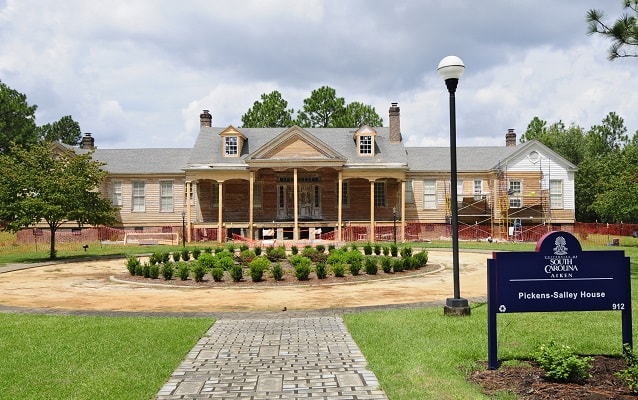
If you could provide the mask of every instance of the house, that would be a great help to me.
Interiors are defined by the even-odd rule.
[[[184,227],[187,241],[240,239],[247,240],[311,240],[323,238],[340,241],[421,240],[450,236],[450,152],[448,147],[408,147],[403,143],[400,126],[400,108],[394,103],[389,107],[389,127],[331,128],[269,128],[213,127],[211,114],[205,109],[200,116],[200,131],[193,148],[139,149],[95,149],[93,136],[86,134],[78,151],[94,150],[93,158],[104,163],[109,175],[101,190],[118,209],[118,218],[123,228],[143,232],[181,232]],[[459,231],[460,238],[496,238],[519,241],[557,227],[569,230],[575,219],[574,182],[575,166],[539,142],[531,141],[516,146],[516,133],[510,129],[506,134],[506,146],[457,148]]]

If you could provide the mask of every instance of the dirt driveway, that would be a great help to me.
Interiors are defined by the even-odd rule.
[[[0,305],[57,309],[115,311],[200,312],[245,311],[261,310],[278,311],[285,307],[289,310],[304,310],[428,302],[444,303],[446,298],[453,295],[452,257],[450,251],[430,250],[428,264],[436,264],[441,267],[440,271],[425,275],[401,279],[379,280],[353,284],[318,285],[247,288],[204,288],[168,287],[112,281],[111,276],[127,273],[123,259],[51,265],[4,273],[0,274]],[[461,296],[468,299],[479,299],[486,297],[486,261],[490,254],[483,253],[461,252],[460,257],[460,280]]]

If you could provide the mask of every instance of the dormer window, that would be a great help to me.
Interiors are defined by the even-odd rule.
[[[376,131],[372,128],[366,125],[365,125],[359,129],[355,132],[354,136],[357,146],[359,156],[374,156],[375,143]]]
[[[224,157],[239,157],[242,152],[242,147],[246,139],[244,135],[234,127],[230,126],[222,131],[220,135],[222,139],[223,147],[223,153]]]
[[[227,136],[229,137],[225,137],[225,154],[228,156],[234,156],[238,155],[238,137],[236,136]]]

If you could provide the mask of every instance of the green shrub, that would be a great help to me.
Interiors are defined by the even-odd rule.
[[[334,244],[329,244],[328,247],[328,253],[331,253],[336,250],[336,248]]]
[[[265,257],[255,257],[250,263],[249,267],[249,271],[251,278],[253,282],[260,282],[263,278],[264,271],[266,271],[271,264],[269,260]]]
[[[242,251],[249,250],[249,248],[247,244],[243,243],[239,245],[240,254]]]
[[[412,248],[409,246],[405,246],[401,248],[400,253],[401,257],[404,258],[408,258],[412,256]]]
[[[304,281],[309,279],[309,277],[311,270],[311,264],[309,259],[304,257],[304,259],[308,260],[308,262],[307,263],[303,262],[299,263],[295,266],[295,274],[296,278],[300,281]]]
[[[378,271],[378,267],[377,258],[373,256],[370,256],[365,259],[365,263],[364,265],[366,272],[366,274],[371,275],[376,275]]]
[[[214,250],[214,254],[218,254],[222,252],[226,251],[226,248],[222,246],[216,246]]]
[[[275,281],[279,281],[283,279],[285,272],[281,265],[277,263],[272,266],[271,271],[271,275]]]
[[[351,248],[352,251],[357,251],[357,252],[359,251],[358,246],[356,243],[352,243],[350,248]],[[347,251],[347,247],[345,250]]]
[[[197,263],[200,265],[207,271],[211,269],[215,266],[215,256],[205,253],[200,255],[199,255],[197,259]]]
[[[161,274],[165,280],[171,280],[175,272],[175,268],[173,263],[169,262],[167,262],[162,265],[161,272]]]
[[[149,278],[150,276],[150,264],[146,262],[145,262],[142,267],[142,276],[145,278]]]
[[[229,252],[225,251],[215,254],[214,267],[222,268],[223,270],[228,271],[235,265],[235,262],[232,256]]]
[[[374,247],[374,254],[378,256],[381,254],[381,246],[377,244]]]
[[[291,254],[293,255],[297,255],[298,253],[298,247],[294,245],[292,246],[291,247]]]
[[[292,255],[289,260],[292,265],[295,266],[301,263],[304,263],[311,264],[311,260],[308,258],[300,254],[295,254],[297,255]]]
[[[331,266],[332,271],[335,277],[344,277],[345,273],[345,264],[341,262],[337,262]]]
[[[138,258],[134,256],[128,256],[127,259],[126,265],[127,269],[132,276],[136,275],[136,269],[139,264],[140,266],[140,262]]]
[[[188,249],[182,249],[180,253],[181,253],[181,258],[185,261],[189,261],[190,259],[190,253]]]
[[[352,261],[349,268],[352,275],[355,276],[359,275],[362,267],[362,263],[361,260],[357,259],[353,260]]]
[[[372,245],[368,242],[363,246],[364,254],[367,255],[371,255],[373,250]]]
[[[258,246],[255,246],[253,251],[254,251],[256,256],[260,256],[262,252],[262,248],[261,247],[257,245]]]
[[[241,250],[239,256],[239,260],[242,265],[249,265],[254,258],[256,257],[256,253],[252,250],[246,249],[245,250]]]
[[[405,271],[406,270],[411,270],[415,269],[416,263],[416,261],[413,256],[408,257],[402,258]]]
[[[387,256],[383,256],[380,261],[382,270],[385,272],[383,273],[391,273],[392,271],[392,260],[389,256],[385,255]]]
[[[346,258],[346,252],[340,249],[338,250],[333,250],[330,254],[327,259],[327,262],[329,265],[333,265],[337,263],[347,263]]]
[[[221,268],[216,267],[211,269],[211,275],[214,281],[216,282],[220,282],[223,280],[224,270]]]
[[[178,267],[177,271],[178,275],[182,281],[183,281],[187,280],[190,274],[190,269],[188,263],[184,262],[178,262]]]
[[[345,254],[345,262],[349,264],[351,264],[356,261],[360,262],[360,264],[363,260],[363,255],[357,250],[353,250],[346,253]]]
[[[135,266],[135,275],[138,276],[143,276],[143,267],[141,263],[140,263]]]
[[[320,244],[316,245],[316,248],[317,252],[321,253],[325,253],[325,246],[323,244]]]
[[[416,263],[415,266],[416,269],[427,266],[426,265],[428,260],[428,252],[425,250],[415,254],[413,257]]]
[[[404,270],[404,260],[400,258],[398,258],[393,260],[392,267],[394,272],[403,272]]]
[[[149,258],[149,261],[148,261],[150,265],[154,265],[160,263],[161,261],[161,255],[158,253],[152,253]]]
[[[325,279],[327,276],[328,271],[325,263],[317,263],[315,267],[315,271],[318,279]]]
[[[551,340],[549,343],[541,345],[540,351],[535,358],[541,368],[545,371],[548,378],[562,382],[582,382],[591,376],[590,371],[593,357],[579,357],[568,345],[560,345]]]
[[[281,260],[285,258],[286,258],[286,252],[285,247],[281,246],[276,248],[271,246],[267,248],[266,252],[266,256],[270,261],[274,261]]]
[[[301,253],[304,256],[312,259],[313,256],[317,254],[317,250],[314,248],[310,246],[305,246]]]
[[[627,368],[623,370],[617,372],[616,374],[628,387],[633,394],[638,394],[638,360],[633,352],[632,348],[627,344],[625,344],[623,356],[627,364]]]
[[[208,246],[204,248],[204,252],[208,254],[213,254],[213,248],[209,246]]]
[[[235,251],[235,247],[234,243],[230,242],[226,244],[226,247],[229,252],[234,255]]]
[[[233,265],[230,269],[230,275],[233,282],[240,282],[243,278],[243,267],[240,265]]]
[[[197,282],[202,282],[206,273],[207,272],[205,267],[199,263],[195,263],[194,268],[193,266],[192,271],[193,279]]]
[[[198,260],[198,259],[201,254],[201,249],[197,248],[194,248],[192,251],[192,255],[193,259]]]
[[[180,250],[176,250],[172,252],[173,261],[175,262],[179,262],[181,259],[181,255]]]
[[[160,268],[158,264],[153,264],[155,265],[151,265],[149,269],[149,277],[153,279],[158,279],[160,274]]]
[[[383,251],[383,255],[385,256],[389,256],[390,254],[390,247],[386,246],[385,245],[382,249]]]
[[[391,244],[390,247],[390,252],[392,257],[397,257],[398,252],[398,248],[396,244]]]

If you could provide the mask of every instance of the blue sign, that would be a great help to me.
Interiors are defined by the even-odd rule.
[[[502,313],[612,310],[622,311],[623,316],[623,343],[632,344],[631,323],[631,298],[630,261],[621,250],[607,251],[584,251],[576,238],[568,232],[557,231],[546,234],[539,240],[535,252],[495,252],[492,259],[488,259],[488,298],[489,368],[496,369],[496,314]]]

